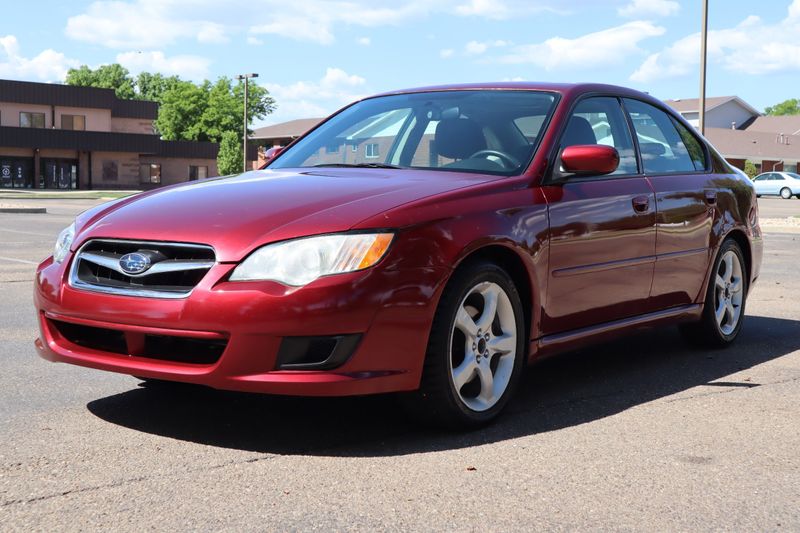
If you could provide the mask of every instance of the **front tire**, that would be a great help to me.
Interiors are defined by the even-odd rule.
[[[444,290],[432,325],[420,389],[410,396],[409,403],[413,414],[430,423],[456,429],[477,427],[493,420],[504,408],[517,386],[522,370],[526,351],[524,314],[520,296],[511,278],[503,269],[492,263],[480,261],[465,266],[457,271]]]
[[[786,199],[790,199],[792,196],[792,191],[788,188],[785,188],[781,189],[780,194],[781,198]]]
[[[684,324],[681,329],[685,336],[693,343],[707,348],[724,348],[732,344],[738,335],[743,324],[748,287],[748,273],[741,248],[735,240],[729,238],[724,241],[715,260],[711,273],[701,320],[696,323]]]

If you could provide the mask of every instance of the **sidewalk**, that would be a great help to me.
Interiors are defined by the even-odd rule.
[[[0,199],[28,199],[37,200],[60,199],[106,199],[111,200],[143,192],[139,190],[50,190],[46,189],[42,190],[26,189],[0,189]]]

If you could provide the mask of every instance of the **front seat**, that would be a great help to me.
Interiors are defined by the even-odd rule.
[[[569,122],[562,140],[561,149],[565,148],[569,146],[584,145],[593,145],[598,143],[591,125],[587,119],[579,116],[572,116]]]

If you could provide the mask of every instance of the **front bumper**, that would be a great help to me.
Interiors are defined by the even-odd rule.
[[[216,264],[186,298],[173,300],[112,295],[75,289],[66,283],[66,273],[71,257],[59,265],[48,259],[37,268],[34,299],[41,333],[35,344],[40,355],[47,360],[151,378],[200,384],[220,389],[291,395],[324,396],[353,395],[412,390],[418,387],[432,318],[447,271],[441,268],[383,269],[380,265],[367,271],[321,278],[304,287],[294,288],[271,282],[225,282],[234,264]],[[277,356],[284,337],[336,336],[359,335],[358,345],[342,365],[330,370],[276,370]],[[221,355],[211,361],[188,358],[173,359],[168,352],[152,358],[141,350],[114,350],[103,344],[89,345],[64,334],[65,328],[89,331],[110,331],[127,341],[127,348],[149,339],[175,339],[183,346],[182,340],[221,346]]]

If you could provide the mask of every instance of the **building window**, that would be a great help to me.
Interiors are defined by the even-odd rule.
[[[102,163],[102,179],[109,181],[116,181],[118,178],[118,165],[117,161],[111,160],[104,160]]]
[[[24,112],[20,112],[20,127],[33,128],[45,128],[45,117],[44,113]]]
[[[189,166],[189,180],[192,181],[200,179],[206,179],[208,176],[208,166]]]
[[[339,152],[340,145],[338,144],[330,144],[326,146],[326,153],[330,154]]]
[[[140,164],[140,184],[161,184],[161,164]]]
[[[352,152],[354,152],[354,153],[358,151],[358,144],[353,144],[351,147]]]
[[[379,158],[379,147],[378,143],[370,143],[365,145],[365,158]]]
[[[67,130],[85,130],[85,116],[81,115],[61,115],[61,128]]]

